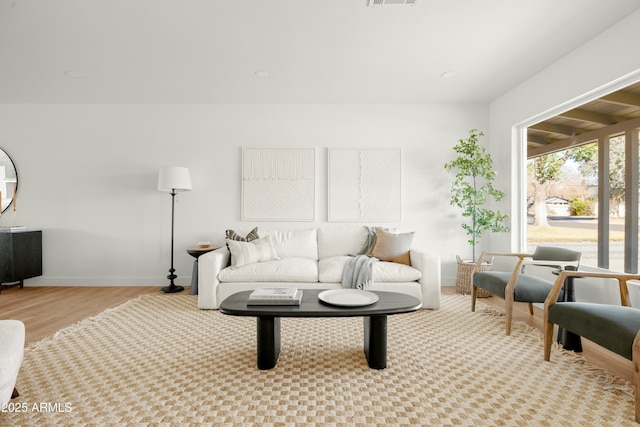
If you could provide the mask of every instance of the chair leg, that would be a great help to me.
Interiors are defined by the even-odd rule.
[[[11,397],[11,399],[13,399],[19,397],[19,395],[18,390],[14,387]]]
[[[477,288],[476,286],[472,284],[471,287],[471,311],[475,313],[476,303]]]
[[[551,322],[546,322],[544,326],[544,360],[549,362],[550,358],[551,347],[553,340],[554,324]]]
[[[510,296],[507,292],[507,295],[505,295],[506,313],[506,335],[509,336],[511,332],[512,315],[514,302],[514,298],[512,294]]]
[[[530,301],[528,304],[530,315],[533,315],[534,313],[533,309],[533,305]]]
[[[640,424],[640,333],[638,333],[635,338],[633,343],[632,350],[632,359],[634,371],[634,382],[633,386],[634,390],[635,406],[635,421]]]

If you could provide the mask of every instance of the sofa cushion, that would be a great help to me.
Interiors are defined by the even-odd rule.
[[[245,265],[237,268],[228,267],[221,270],[218,275],[218,279],[222,282],[318,282],[318,266],[317,261],[308,258],[292,257],[288,257],[275,260],[262,262]]]
[[[265,236],[271,236],[274,247],[279,256],[283,258],[290,257],[297,257],[308,258],[318,260],[318,253],[317,230],[313,228],[311,229],[306,229],[279,231],[268,230],[261,233]]]
[[[364,245],[367,239],[367,228],[362,226],[356,226],[352,227],[320,227],[317,232],[318,246],[318,253],[319,259],[335,256],[344,255],[353,255],[358,254]]]
[[[421,279],[421,272],[415,268],[404,264],[380,261],[373,263],[373,282],[409,282]],[[349,256],[335,256],[320,259],[318,263],[318,273],[319,281],[325,283],[341,282],[344,269],[346,265],[353,257]]]
[[[278,258],[278,255],[274,248],[271,237],[267,235],[267,237],[254,240],[250,242],[245,242],[228,239],[226,241],[231,254],[231,268],[237,268],[245,265],[273,260]]]
[[[376,226],[376,244],[371,255],[383,261],[388,261],[410,265],[410,257],[409,253],[413,240],[413,232],[409,233],[396,234]]]
[[[408,282],[420,280],[423,274],[417,269],[409,265],[393,262],[380,261],[374,264],[373,269],[373,278],[374,282]]]
[[[344,269],[348,261],[352,259],[353,257],[345,255],[334,256],[321,258],[318,263],[319,282],[331,283],[334,282],[341,282]]]

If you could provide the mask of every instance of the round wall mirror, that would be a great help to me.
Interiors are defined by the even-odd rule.
[[[9,155],[4,150],[0,148],[0,190],[1,194],[0,201],[0,212],[6,211],[11,205],[17,193],[18,181],[18,174],[15,165]]]

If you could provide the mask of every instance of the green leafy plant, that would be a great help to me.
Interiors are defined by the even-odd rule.
[[[495,176],[491,156],[487,153],[485,148],[478,144],[478,137],[485,135],[475,129],[471,129],[467,139],[460,139],[453,149],[459,156],[444,165],[445,169],[456,174],[451,189],[451,197],[450,204],[461,208],[463,217],[468,218],[468,222],[463,223],[462,227],[470,237],[468,243],[472,245],[473,262],[476,262],[476,245],[481,237],[487,232],[505,232],[510,229],[504,224],[509,215],[483,207],[491,200],[500,201],[504,196],[503,192],[494,188],[493,183]]]
[[[584,216],[593,214],[593,202],[585,200],[583,197],[580,196],[573,199],[569,202],[569,206],[571,211],[573,215],[580,216]]]

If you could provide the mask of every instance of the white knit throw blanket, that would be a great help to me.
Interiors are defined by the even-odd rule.
[[[366,289],[371,287],[373,283],[373,272],[372,274],[373,263],[379,261],[377,258],[364,255],[357,255],[347,263],[344,269],[342,279],[342,288],[361,289]]]

